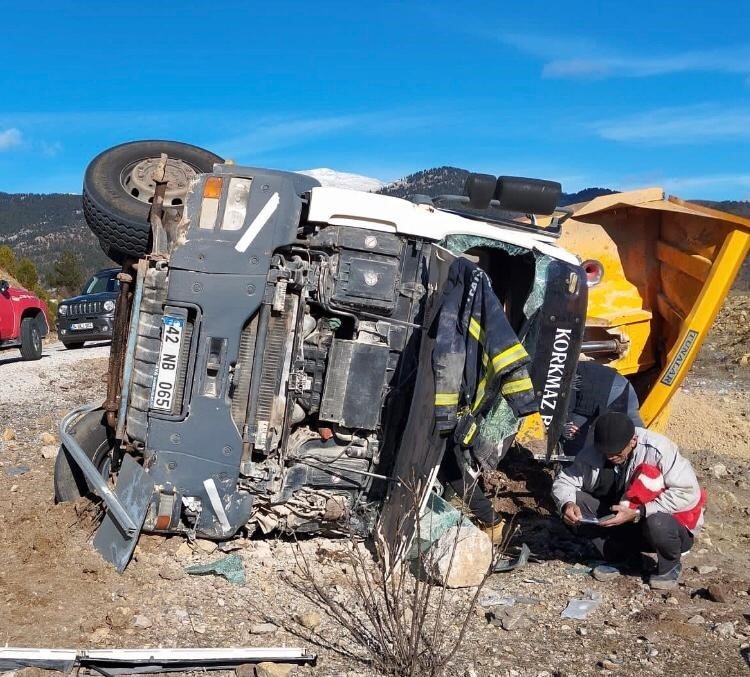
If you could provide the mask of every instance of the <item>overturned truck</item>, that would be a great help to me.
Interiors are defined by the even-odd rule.
[[[102,499],[107,513],[94,539],[95,547],[121,570],[126,566],[141,530],[225,540],[240,531],[329,532],[353,529],[364,536],[378,529],[400,551],[395,525],[406,508],[401,480],[409,473],[426,495],[438,468],[447,434],[434,422],[439,405],[453,405],[456,426],[469,420],[487,463],[496,463],[516,438],[523,412],[512,405],[513,388],[526,388],[542,407],[543,426],[524,440],[549,458],[555,455],[585,326],[587,281],[577,257],[557,245],[559,219],[538,226],[535,214],[553,214],[560,194],[560,184],[537,180],[471,174],[463,196],[397,198],[323,186],[301,174],[233,165],[201,149],[172,142],[135,142],[104,151],[87,169],[83,197],[86,220],[110,257],[122,264],[105,403],[79,407],[61,422],[62,449],[55,470],[55,498],[67,501],[92,492]],[[443,289],[453,262],[466,257],[486,276],[515,339],[503,355],[487,354],[485,329],[468,316],[457,321],[478,345],[487,386],[521,355],[529,376],[494,392],[480,407],[460,393],[436,393],[432,360]]]

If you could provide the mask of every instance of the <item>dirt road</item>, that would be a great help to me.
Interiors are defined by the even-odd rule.
[[[81,348],[68,351],[60,341],[49,342],[45,342],[41,360],[23,361],[17,350],[8,350],[0,352],[0,402],[9,407],[23,406],[44,401],[49,405],[49,399],[55,397],[54,389],[59,388],[62,392],[75,387],[80,372],[90,370],[90,360],[109,356],[109,342],[95,342],[86,344]]]
[[[208,542],[189,544],[182,539],[142,536],[133,562],[120,577],[88,545],[94,517],[87,501],[55,506],[51,497],[54,459],[43,454],[61,416],[77,404],[103,398],[107,346],[98,346],[70,352],[52,344],[38,363],[15,362],[13,354],[0,354],[0,546],[0,643],[8,645],[74,647],[218,646],[308,646],[320,654],[319,666],[296,669],[298,675],[348,675],[374,674],[366,665],[313,645],[301,619],[317,618],[315,631],[324,638],[347,638],[339,625],[282,579],[296,567],[292,543],[241,539],[236,544],[246,572],[246,584],[235,587],[219,576],[187,576],[184,565],[209,562],[225,555]],[[679,394],[670,431],[692,460],[710,497],[706,528],[686,562],[681,588],[671,594],[652,593],[638,576],[626,576],[608,584],[595,581],[581,568],[588,554],[549,513],[544,497],[550,482],[550,473],[520,457],[509,459],[499,490],[517,514],[518,537],[532,547],[537,560],[517,572],[491,576],[487,591],[524,599],[517,624],[510,631],[488,624],[482,611],[473,614],[461,649],[453,659],[448,674],[550,677],[557,675],[644,674],[747,675],[750,647],[750,562],[748,390],[735,384],[731,389],[700,374]],[[301,545],[334,594],[347,595],[351,589],[352,565],[335,554],[344,544],[312,538]],[[600,606],[583,622],[559,618],[569,599],[582,597],[589,589],[602,595]],[[467,603],[468,590],[447,592],[448,608]],[[448,614],[446,633],[457,632],[457,620]],[[721,592],[717,602],[707,591]]]

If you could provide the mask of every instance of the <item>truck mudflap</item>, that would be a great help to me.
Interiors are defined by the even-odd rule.
[[[93,545],[105,560],[113,564],[118,572],[122,573],[130,560],[138,540],[154,490],[154,483],[142,467],[129,455],[124,455],[114,492],[114,496],[136,527],[136,532],[126,532],[112,510],[108,510],[93,539]]]
[[[89,416],[102,417],[103,410],[96,405],[87,405],[76,409],[63,418],[59,427],[62,444],[75,464],[80,468],[89,485],[106,506],[106,514],[93,539],[94,548],[121,573],[128,564],[138,540],[154,490],[154,483],[142,467],[129,454],[123,457],[114,492],[76,437],[77,425],[82,418]]]
[[[539,404],[539,413],[526,418],[517,437],[518,443],[530,449],[535,455],[548,461],[559,459],[559,442],[567,416],[571,387],[575,374],[583,337],[587,303],[586,275],[580,266],[554,259],[548,267],[546,291],[539,315],[532,329],[535,334],[533,360],[529,370]]]

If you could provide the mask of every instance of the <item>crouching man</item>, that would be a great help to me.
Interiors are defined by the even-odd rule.
[[[680,454],[677,446],[663,435],[635,426],[631,419],[624,413],[608,412],[598,418],[594,426],[593,442],[582,450],[571,465],[561,470],[553,484],[553,496],[564,522],[584,537],[589,537],[606,561],[613,563],[640,562],[640,552],[655,552],[658,560],[657,570],[648,579],[653,589],[671,589],[676,587],[681,571],[680,555],[689,551],[702,522],[705,498],[690,462]]]

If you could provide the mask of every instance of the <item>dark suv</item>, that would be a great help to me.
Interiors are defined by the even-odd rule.
[[[119,292],[119,282],[117,278],[120,268],[99,270],[85,284],[80,295],[62,301],[59,306],[56,321],[58,336],[66,348],[73,349],[82,347],[86,341],[110,340],[112,336],[113,324],[116,302]]]

